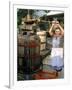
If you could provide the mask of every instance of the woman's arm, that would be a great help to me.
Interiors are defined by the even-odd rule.
[[[64,30],[59,23],[58,25],[61,31],[61,35],[63,36],[64,34]]]
[[[53,23],[51,27],[49,30],[49,33],[52,37],[53,33],[52,30],[54,25]]]

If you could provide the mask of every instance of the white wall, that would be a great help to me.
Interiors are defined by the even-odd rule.
[[[8,90],[9,78],[9,0],[0,0],[0,62],[1,60],[0,67],[0,90]],[[25,0],[25,2],[30,3],[34,2],[35,3],[49,3],[47,2],[55,4],[57,3],[70,4],[71,5],[70,8],[71,9],[70,14],[70,40],[72,41],[71,39],[72,37],[71,38],[72,34],[72,29],[71,31],[72,27],[71,28],[72,20],[71,22],[72,18],[72,15],[71,17],[72,13],[72,0]],[[37,87],[39,88],[35,87],[31,87],[21,88],[22,89],[26,89],[24,90],[28,89],[31,90],[29,89],[33,90],[37,89],[35,90],[39,89],[42,90],[40,89],[46,90],[44,89],[48,90],[46,89],[53,90],[51,89],[55,90],[54,89],[56,90],[61,89],[65,89],[65,90],[69,89],[70,90],[72,87],[71,85],[68,85],[64,86],[58,86],[54,87],[56,86],[51,87],[53,86],[43,87]],[[72,54],[71,50],[72,52],[72,42],[70,42],[70,47],[71,45],[70,50],[70,51]],[[70,74],[72,77],[72,71],[70,68],[71,73]],[[70,61],[72,57],[72,56],[71,54],[70,56]],[[20,87],[19,89],[17,88],[14,90],[20,90]],[[72,67],[72,60],[71,63],[70,62],[71,65],[71,69]],[[72,83],[72,79],[71,77],[71,81]]]

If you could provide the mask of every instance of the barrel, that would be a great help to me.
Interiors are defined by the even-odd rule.
[[[41,31],[37,32],[37,34],[40,38],[41,43],[40,46],[40,50],[45,50],[46,48],[46,31]]]
[[[29,35],[21,35],[23,36],[19,35],[18,38],[18,63],[19,61],[18,65],[21,66],[22,64],[23,71],[24,73],[29,74],[33,72],[38,69],[39,69],[39,68],[42,63],[41,61],[42,61],[40,58],[40,38],[37,36],[39,35],[33,34]],[[20,59],[21,58],[23,59]]]
[[[18,46],[20,45],[24,45],[24,36],[22,34],[18,34],[17,38],[17,42]]]
[[[18,45],[18,56],[20,57],[24,57],[24,47],[26,39],[26,36],[28,33],[32,33],[34,31],[30,30],[27,30],[23,31],[20,35],[19,33],[17,37]]]

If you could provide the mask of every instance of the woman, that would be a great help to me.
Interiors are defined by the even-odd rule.
[[[51,58],[51,62],[52,60],[51,64],[53,68],[56,72],[57,77],[58,76],[58,72],[60,72],[61,71],[64,64],[63,59],[63,46],[61,44],[64,42],[61,43],[63,35],[64,35],[64,31],[62,27],[61,26],[58,21],[52,21],[52,25],[49,31],[49,33],[52,37],[52,45]]]

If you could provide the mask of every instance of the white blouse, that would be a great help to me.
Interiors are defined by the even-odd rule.
[[[60,42],[60,37],[53,37],[52,42],[52,47],[55,48],[59,48]]]

